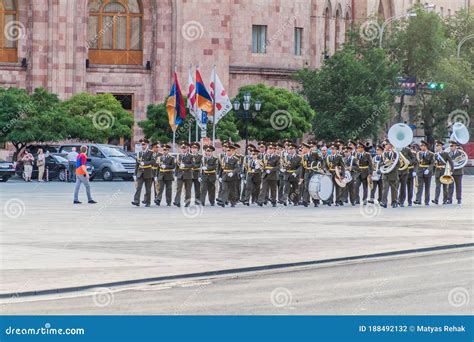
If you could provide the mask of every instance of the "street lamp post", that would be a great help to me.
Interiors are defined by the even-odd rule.
[[[244,93],[244,101],[242,105],[243,110],[240,109],[241,105],[240,101],[236,98],[233,104],[234,110],[237,116],[238,116],[244,120],[244,131],[246,143],[245,150],[245,155],[249,154],[248,153],[248,128],[250,120],[253,117],[250,110],[251,106],[251,93]],[[260,112],[262,104],[261,100],[257,100],[254,105],[256,112]]]

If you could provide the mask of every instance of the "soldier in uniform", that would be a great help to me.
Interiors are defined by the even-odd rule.
[[[267,148],[267,153],[264,158],[264,172],[262,176],[262,189],[258,201],[258,205],[261,206],[265,203],[267,194],[270,193],[270,200],[274,208],[277,204],[277,193],[278,171],[280,167],[280,157],[275,153],[276,145],[270,144]]]
[[[344,149],[344,158],[343,158],[345,165],[345,170],[351,172],[352,179],[346,186],[343,190],[343,198],[346,203],[350,200],[351,205],[355,207],[356,201],[356,194],[357,176],[360,172],[357,172],[357,160],[353,153],[351,147],[347,146]]]
[[[428,150],[429,147],[427,141],[421,141],[420,146],[420,150],[417,155],[418,162],[419,162],[417,174],[418,183],[418,187],[415,204],[421,205],[423,191],[425,191],[424,199],[425,205],[429,205],[430,199],[430,193],[431,179],[433,174],[434,162],[435,162],[434,153]]]
[[[362,183],[363,192],[362,201],[363,205],[367,205],[368,191],[368,176],[372,174],[373,168],[371,155],[365,151],[365,144],[362,142],[357,142],[357,153],[355,154],[357,158],[357,162],[353,163],[356,165],[356,173],[355,171],[356,182],[354,186],[355,188],[355,204],[360,204],[360,197],[359,190]]]
[[[444,146],[443,142],[439,140],[435,142],[435,157],[434,174],[436,187],[435,188],[435,194],[434,198],[431,202],[437,205],[439,204],[439,199],[441,192],[441,186],[443,189],[443,204],[447,204],[449,196],[447,184],[441,184],[440,177],[444,175],[446,167],[448,163],[452,171],[454,168],[453,162],[449,153],[444,151]]]
[[[146,139],[141,139],[140,141],[142,149],[137,156],[135,170],[136,190],[132,204],[132,205],[136,206],[140,206],[141,191],[144,184],[145,186],[145,195],[144,200],[146,207],[150,207],[151,203],[151,189],[153,182],[153,176],[154,176],[152,168],[155,163],[154,153],[149,149],[149,141]]]
[[[400,166],[398,174],[399,176],[399,187],[398,204],[400,207],[404,207],[404,202],[407,197],[408,187],[408,178],[411,171],[410,171],[409,167],[415,163],[416,156],[412,152],[410,147],[404,147],[400,152],[400,161],[402,158],[402,154],[404,158],[405,157],[408,162],[408,167],[401,169],[402,164],[400,162]],[[408,196],[410,197],[408,201],[410,205],[413,196]]]
[[[160,158],[158,179],[159,185],[159,191],[157,196],[155,200],[156,205],[160,205],[164,190],[165,192],[167,206],[171,206],[172,198],[172,185],[174,178],[174,172],[176,165],[175,160],[173,156],[168,153],[171,149],[171,145],[166,144],[162,146],[163,155]]]
[[[234,193],[235,187],[235,183],[237,176],[240,171],[240,166],[238,158],[235,155],[236,146],[235,146],[230,143],[228,144],[226,155],[221,162],[221,168],[222,166],[221,174],[222,194],[218,201],[218,206],[225,207],[226,203],[229,202],[231,203],[231,207],[235,207],[237,202],[238,198],[236,193]]]
[[[190,205],[193,180],[193,175],[194,159],[191,153],[189,153],[189,144],[183,141],[180,145],[180,153],[177,157],[176,162],[176,168],[177,190],[174,202],[174,206],[181,207],[181,195],[184,184],[185,192],[185,205],[186,207]]]
[[[301,148],[302,148],[301,153],[302,154],[301,159],[302,166],[300,180],[300,184],[303,184],[302,191],[302,202],[303,206],[308,207],[311,200],[309,192],[309,183],[311,179],[315,172],[313,168],[316,168],[318,161],[320,165],[320,161],[313,159],[317,154],[311,153],[310,148],[311,150],[311,145],[307,143],[302,143]]]
[[[247,145],[247,149],[241,165],[241,177],[244,181],[244,185],[242,188],[241,194],[240,201],[245,204],[244,199],[245,201],[246,195],[246,167],[251,159],[252,152],[256,149],[256,146],[251,143]]]
[[[380,144],[376,148],[376,154],[373,158],[372,164],[374,169],[372,176],[372,181],[373,187],[371,191],[371,195],[369,203],[374,204],[375,194],[378,189],[378,195],[377,199],[380,204],[382,201],[382,195],[383,185],[382,176],[379,168],[383,161],[382,157],[383,153],[383,148]],[[374,174],[375,171],[375,176]]]
[[[238,173],[236,178],[234,180],[233,189],[232,193],[236,195],[237,195],[237,201],[241,200],[241,195],[243,191],[242,187],[243,173],[243,168],[245,156],[243,154],[239,153],[240,145],[236,143],[232,145],[236,148],[234,154],[234,155],[238,160],[240,167],[240,169]]]
[[[213,155],[215,148],[211,145],[206,145],[203,147],[205,154],[202,159],[201,176],[201,194],[200,201],[201,205],[205,206],[206,194],[212,207],[215,205],[216,190],[217,172],[218,167],[219,163],[218,158]]]
[[[200,200],[201,184],[199,181],[200,173],[201,171],[200,166],[201,168],[202,155],[199,153],[200,149],[200,143],[198,142],[193,142],[191,145],[191,154],[193,158],[193,168],[192,166],[193,174],[193,183],[195,203],[198,204]]]
[[[453,202],[454,188],[456,188],[456,195],[457,203],[460,204],[462,203],[462,189],[463,167],[455,170],[453,166],[452,175],[454,179],[453,183],[449,185],[448,191],[449,199],[447,204],[452,204]],[[450,141],[450,150],[449,154],[452,161],[459,157],[461,157],[462,153],[460,149],[459,143],[455,141]]]
[[[418,168],[418,164],[417,157],[416,158],[417,150],[416,152],[417,145],[413,143],[410,147],[410,152],[413,157],[410,161],[410,165],[408,166],[407,187],[407,198],[408,206],[411,207],[413,202],[414,189],[417,173]]]
[[[223,163],[224,158],[226,157],[229,143],[226,141],[225,140],[222,144],[222,151],[219,155],[218,158],[219,162],[219,166],[217,174],[218,174],[219,184],[218,194],[217,199],[222,198],[222,194],[223,186],[221,181],[222,177]]]
[[[331,154],[326,156],[324,163],[324,169],[331,173],[333,180],[335,191],[335,202],[336,206],[342,206],[343,204],[342,196],[343,194],[342,188],[337,184],[336,179],[336,168],[338,167],[340,172],[340,176],[344,177],[345,170],[343,158],[337,153],[339,147],[333,142],[330,146],[330,150]],[[331,205],[334,200],[334,194],[333,194],[327,204]]]
[[[296,206],[298,205],[300,196],[298,187],[302,172],[302,162],[301,157],[297,154],[297,150],[298,146],[294,143],[288,142],[287,147],[287,154],[283,156],[282,168],[284,187],[284,192],[283,203],[286,207],[288,201]]]
[[[285,200],[284,201],[285,195],[284,189],[285,187],[285,172],[280,169],[278,173],[278,203],[283,204],[284,204]],[[277,148],[276,154],[279,156],[281,161],[283,161],[283,158],[286,157],[287,153],[287,149],[285,149],[285,145],[282,143],[278,143],[276,144]]]
[[[397,159],[397,152],[393,150],[393,145],[389,141],[385,141],[385,150],[382,156],[382,164],[385,166],[393,166],[393,170],[382,175],[382,181],[383,187],[382,200],[380,204],[381,207],[387,208],[388,198],[389,189],[391,194],[391,204],[392,208],[396,208],[398,199],[398,169],[399,165],[394,165]]]
[[[151,145],[151,149],[153,153],[153,157],[155,161],[154,165],[152,166],[153,174],[153,186],[152,186],[154,190],[154,201],[156,204],[156,199],[159,192],[159,184],[158,180],[159,170],[159,160],[162,154],[159,151],[159,142],[153,142]],[[141,203],[145,204],[145,200]]]
[[[260,152],[256,149],[253,149],[246,160],[244,167],[245,177],[245,188],[244,193],[242,199],[242,204],[249,206],[252,199],[252,203],[257,202],[260,191],[261,178],[263,162],[258,158]]]

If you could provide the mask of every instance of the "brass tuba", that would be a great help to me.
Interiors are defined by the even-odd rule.
[[[400,156],[400,162],[399,171],[403,171],[408,169],[410,163],[408,159],[404,156],[402,152],[401,151],[399,152]]]

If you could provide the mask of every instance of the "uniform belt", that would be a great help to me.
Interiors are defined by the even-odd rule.
[[[414,169],[414,166],[409,166],[408,169]]]
[[[265,167],[265,170],[273,170],[273,167],[267,167],[269,166]]]
[[[200,171],[200,168],[192,168],[193,171]]]
[[[152,167],[153,170],[158,170],[158,167]]]
[[[229,173],[234,172],[234,170],[228,169],[224,169],[223,172],[225,173]]]
[[[294,173],[298,170],[286,170],[287,173]]]
[[[212,174],[216,173],[216,171],[202,171],[206,174]]]
[[[248,171],[247,174],[256,174],[260,172],[257,171]]]
[[[359,166],[359,169],[367,169],[370,167],[368,166]]]
[[[423,168],[426,168],[430,166],[431,165],[423,164],[418,165]]]
[[[445,169],[446,165],[442,165],[444,166],[436,166],[436,168],[441,169]]]
[[[174,170],[172,169],[160,169],[160,172],[171,172]]]
[[[152,166],[151,165],[147,165],[145,166],[139,166],[140,169],[145,169],[152,168]]]
[[[180,170],[185,171],[192,170],[192,168],[177,168]]]

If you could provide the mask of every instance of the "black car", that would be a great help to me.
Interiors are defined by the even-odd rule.
[[[53,180],[66,181],[66,172],[68,168],[68,161],[63,157],[59,155],[55,154],[50,154],[46,156],[46,168],[48,171],[48,176],[49,180]],[[38,168],[36,164],[36,158],[33,166],[32,179],[38,179]],[[22,163],[18,163],[17,167],[16,172],[18,176],[22,177],[23,173],[23,167]],[[88,171],[91,175],[92,180],[94,172],[92,166],[88,164],[87,167]],[[45,178],[46,176],[46,170],[45,172]]]
[[[8,162],[4,160],[0,159],[0,182],[5,182],[14,175],[15,175],[15,164],[11,162]]]

